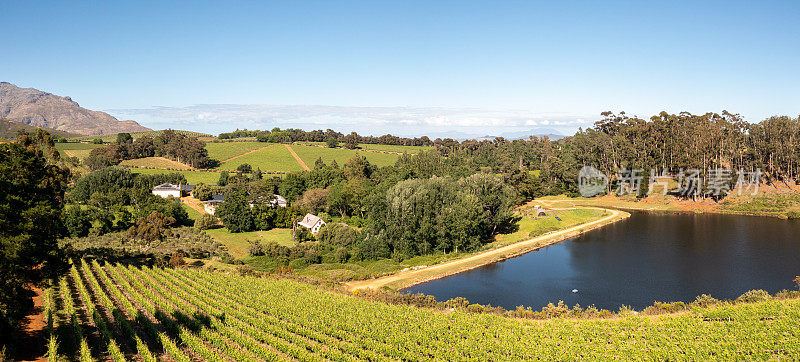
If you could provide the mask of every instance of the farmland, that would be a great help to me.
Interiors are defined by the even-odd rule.
[[[270,146],[270,144],[258,142],[208,142],[205,147],[208,151],[209,157],[213,158],[222,162],[224,162],[229,159],[254,150]]]
[[[185,176],[189,184],[195,184],[202,183],[212,185],[216,184],[220,177],[220,172],[185,170],[175,171],[177,170],[158,169],[136,168],[131,168],[131,173],[148,174],[159,174],[178,173]]]
[[[66,156],[69,157],[77,157],[82,160],[90,154],[91,150],[99,147],[103,147],[103,145],[92,144],[76,143],[56,143],[55,145],[56,149],[60,152],[62,157]]]
[[[227,162],[222,163],[218,168],[224,170],[235,170],[240,165],[245,163],[251,165],[253,169],[260,169],[266,172],[291,172],[303,170],[299,163],[295,160],[286,147],[280,144],[274,144],[272,145],[261,143],[262,147],[270,146],[254,152],[245,154]],[[235,142],[223,143],[226,147],[237,147]]]
[[[587,359],[795,359],[800,357],[796,326],[799,321],[800,300],[768,298],[760,301],[735,304],[723,303],[705,307],[696,305],[690,312],[657,316],[641,316],[624,310],[617,317],[577,319],[559,317],[532,321],[485,314],[473,314],[457,302],[450,304],[456,309],[441,311],[380,303],[322,290],[310,285],[285,279],[250,277],[185,269],[162,269],[78,261],[60,281],[45,291],[44,316],[50,333],[49,356],[85,360],[95,359],[128,360],[254,360],[517,360],[547,357],[564,360]]]
[[[309,167],[313,167],[315,161],[320,157],[327,165],[335,160],[341,166],[355,155],[363,155],[369,162],[374,164],[379,167],[393,165],[399,157],[399,155],[343,149],[339,148],[327,148],[296,144],[291,146],[299,156]]]
[[[134,159],[122,161],[121,165],[129,167],[141,167],[145,168],[168,169],[174,169],[187,170],[191,169],[191,167],[176,161],[170,160],[163,157],[145,157],[147,158]]]

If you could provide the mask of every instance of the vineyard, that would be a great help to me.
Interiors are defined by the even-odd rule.
[[[612,319],[557,319],[530,321],[456,311],[437,311],[385,304],[325,291],[303,283],[283,279],[247,277],[185,269],[143,268],[83,261],[74,265],[68,274],[45,292],[44,311],[49,333],[48,356],[51,360],[68,359],[85,361],[102,359],[154,361],[158,359],[179,361],[200,360],[479,360],[512,360],[541,358],[567,360],[590,358],[715,359],[739,359],[800,358],[800,332],[796,327],[800,317],[800,302],[796,299],[776,300],[732,306],[727,304],[687,313],[657,317],[628,314]]]

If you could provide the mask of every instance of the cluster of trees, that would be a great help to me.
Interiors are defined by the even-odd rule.
[[[190,225],[189,216],[178,200],[166,199],[152,194],[152,187],[167,182],[175,184],[186,183],[184,176],[178,173],[155,175],[133,174],[127,169],[119,167],[109,167],[88,174],[78,179],[67,193],[67,199],[72,205],[66,208],[63,219],[68,235],[75,237],[90,235],[96,236],[112,232],[128,230],[141,220],[150,217],[154,212],[174,220],[170,225]]]
[[[353,131],[347,135],[330,129],[306,131],[298,129],[290,129],[282,130],[276,127],[270,131],[252,130],[238,130],[227,133],[222,133],[218,135],[218,139],[232,139],[248,137],[254,137],[260,142],[289,143],[297,141],[320,142],[324,142],[335,141],[337,146],[339,142],[343,143],[345,147],[355,149],[359,143],[374,144],[415,146],[433,146],[437,144],[426,136],[413,138],[407,138],[395,136],[390,134],[379,136],[363,136]],[[439,140],[440,145],[445,141]]]
[[[118,134],[116,143],[92,150],[84,162],[90,169],[97,170],[109,166],[117,165],[124,160],[157,156],[163,157],[183,163],[196,168],[207,168],[216,166],[219,162],[208,157],[208,153],[203,142],[196,137],[191,137],[171,130],[167,130],[160,133],[155,137],[144,136],[134,140],[128,132]]]
[[[65,270],[66,263],[63,251],[57,246],[57,238],[64,234],[61,216],[64,204],[64,194],[71,176],[69,170],[57,164],[58,153],[53,151],[53,140],[45,133],[37,133],[32,136],[25,134],[18,136],[17,142],[0,144],[0,190],[0,342],[0,348],[14,346],[20,334],[15,333],[24,317],[33,307],[33,287],[42,287],[46,280],[56,278]]]

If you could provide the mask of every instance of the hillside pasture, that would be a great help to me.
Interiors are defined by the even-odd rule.
[[[239,165],[247,163],[254,169],[260,169],[266,172],[289,172],[302,171],[303,169],[286,148],[280,144],[273,144],[272,146],[243,155],[227,162],[223,163],[217,168],[223,170],[236,170]],[[232,142],[223,144],[230,145],[234,148],[236,143]],[[269,144],[261,144],[266,146]]]
[[[291,146],[302,160],[312,169],[317,159],[320,158],[328,165],[335,160],[340,166],[344,165],[347,161],[355,155],[362,155],[371,163],[379,167],[393,165],[400,156],[395,154],[389,154],[373,152],[369,152],[360,150],[351,150],[339,148],[327,148],[305,145],[295,144]]]

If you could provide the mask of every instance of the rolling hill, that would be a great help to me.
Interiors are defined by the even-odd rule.
[[[38,127],[29,125],[15,121],[4,119],[0,119],[0,138],[11,139],[15,139],[19,131],[29,132],[34,131],[40,128],[43,129],[52,135],[67,138],[76,136],[76,134],[68,132],[42,127]]]
[[[31,126],[51,128],[57,130],[78,134],[89,135],[123,132],[138,132],[151,130],[131,120],[121,121],[104,112],[88,110],[82,107],[69,97],[63,97],[31,88],[21,88],[7,82],[0,82],[0,117],[20,122]]]

